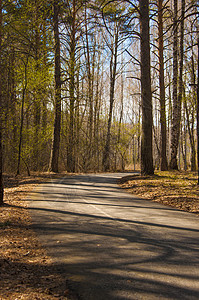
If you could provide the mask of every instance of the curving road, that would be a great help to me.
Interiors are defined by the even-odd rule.
[[[33,193],[29,206],[32,216],[34,228],[38,233],[43,245],[47,247],[49,253],[53,258],[59,269],[77,292],[80,299],[86,300],[139,299],[178,299],[182,300],[191,299],[199,299],[199,220],[197,216],[132,196],[119,188],[116,183],[117,179],[125,174],[90,174],[67,177],[42,184]]]

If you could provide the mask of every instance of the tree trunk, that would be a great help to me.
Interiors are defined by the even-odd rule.
[[[54,2],[53,24],[55,47],[55,98],[55,113],[54,128],[53,141],[52,146],[50,163],[49,170],[54,172],[58,172],[58,165],[59,153],[60,141],[61,119],[61,75],[60,54],[60,47],[59,28],[58,24],[59,18],[59,2],[60,1],[56,0]]]
[[[183,120],[183,133],[184,147],[182,153],[183,153],[184,169],[186,172],[187,170],[187,122],[186,115],[185,102],[186,101],[185,94],[185,88],[184,90],[184,96],[185,100],[184,99]],[[183,143],[182,144],[183,146]]]
[[[27,71],[29,55],[28,54],[26,61],[24,65],[24,84],[22,94],[21,112],[20,127],[19,137],[18,152],[17,170],[16,175],[19,175],[20,173],[21,154],[22,146],[23,133],[24,117],[24,110],[25,98],[28,81],[27,76]]]
[[[192,54],[191,61],[191,66],[192,64],[191,70],[192,68],[191,78],[191,82],[193,86],[193,89],[194,101],[192,102],[191,113],[190,112],[188,116],[187,114],[187,120],[191,115],[191,124],[189,124],[190,129],[189,130],[190,141],[191,147],[191,171],[196,171],[196,145],[194,131],[195,133],[195,104],[197,107],[195,99],[197,99],[197,93],[195,88],[196,86],[196,77],[194,63],[194,54]]]
[[[89,140],[89,147],[92,153],[92,149],[93,129],[93,87],[93,82],[92,84],[93,78],[91,70],[91,65],[90,52],[88,36],[87,16],[86,11],[86,6],[85,8],[85,28],[86,46],[86,53],[87,67],[88,85],[88,90],[89,108],[89,128],[88,132]],[[87,158],[90,159],[90,158],[91,157]]]
[[[141,173],[143,174],[150,175],[154,174],[153,160],[152,141],[152,126],[153,122],[152,115],[152,98],[151,85],[150,62],[150,47],[149,24],[149,0],[140,0],[140,27],[141,49],[141,94],[142,116],[142,128],[141,151]]]
[[[190,143],[191,149],[191,171],[196,171],[196,152],[195,143],[193,126],[193,119],[190,123],[190,118],[189,120],[191,114],[189,110],[188,109],[186,97],[184,103],[186,115],[187,125],[189,136]],[[193,116],[194,112],[192,112],[192,120],[193,118]]]
[[[106,171],[110,170],[110,145],[111,131],[112,117],[114,100],[115,86],[116,75],[117,63],[118,40],[118,29],[117,27],[117,31],[114,38],[115,38],[114,45],[112,49],[112,52],[110,64],[110,105],[109,110],[108,125],[107,130],[106,141],[103,156],[103,163],[102,161],[104,171]]]
[[[174,0],[174,14],[173,29],[174,27],[173,34],[174,38],[173,43],[173,115],[172,120],[171,143],[171,154],[170,169],[178,169],[177,158],[178,146],[180,133],[181,111],[181,107],[183,87],[183,78],[182,80],[183,72],[183,65],[184,53],[183,49],[184,43],[184,24],[185,4],[185,0],[182,0],[181,26],[180,31],[180,56],[179,79],[179,92],[177,95],[178,83],[177,85],[178,79],[178,42],[177,44],[178,36],[178,22],[177,17],[178,5],[178,1]]]
[[[40,129],[41,109],[41,95],[39,83],[38,79],[38,75],[39,75],[41,71],[39,59],[40,57],[40,51],[41,47],[40,42],[40,31],[39,26],[40,28],[39,13],[39,4],[38,0],[34,0],[34,24],[35,34],[34,38],[35,42],[35,50],[34,57],[36,65],[35,69],[36,81],[36,87],[34,90],[34,123],[33,144],[33,157],[32,155],[33,161],[33,171],[37,171],[40,163],[39,156],[40,156],[39,145],[40,142],[38,138],[39,136]]]
[[[120,97],[121,102],[121,106],[120,115],[118,127],[117,142],[117,147],[118,147],[120,143],[121,133],[122,120],[123,116],[124,106],[124,81],[123,74],[121,74],[121,99]]]
[[[2,141],[2,122],[0,125],[0,206],[3,205],[3,196],[4,192],[3,185],[3,156]]]
[[[76,75],[77,86],[76,91],[76,97],[75,114],[75,150],[75,170],[76,172],[80,172],[79,158],[80,148],[80,131],[81,127],[80,120],[80,79],[79,68]]]
[[[95,156],[94,155],[95,162],[98,162],[96,165],[95,163],[95,171],[99,171],[99,118],[100,104],[101,93],[100,84],[100,66],[103,70],[103,66],[100,65],[100,62],[101,54],[99,51],[98,56],[96,76],[96,89],[94,101],[94,135],[93,137],[94,143],[93,143],[95,148],[94,152]]]
[[[2,72],[1,72],[0,73],[0,206],[4,205],[3,204],[3,196],[4,192],[3,187],[3,157],[2,140],[2,104],[2,80],[1,76]],[[2,0],[0,0],[0,58],[2,55]],[[2,63],[0,59],[0,70],[2,71],[1,69],[1,65]]]
[[[158,25],[159,45],[158,49],[159,51],[159,76],[160,96],[160,113],[161,133],[161,160],[160,165],[161,171],[164,171],[168,169],[168,166],[166,152],[167,139],[166,132],[166,122],[165,101],[165,95],[164,74],[164,70],[163,45],[163,17],[162,19],[163,13],[163,8],[162,6],[163,0],[158,0]]]
[[[15,53],[14,46],[11,51],[10,66],[11,70],[10,87],[10,111],[11,115],[10,117],[12,121],[12,124],[11,122],[12,129],[11,142],[14,149],[17,149],[17,124],[16,105],[16,90],[15,73],[15,66],[16,68],[15,61]],[[13,154],[13,152],[10,153],[12,157],[10,157],[10,162],[13,168],[16,169],[16,163],[17,159],[15,150]]]
[[[70,45],[69,56],[70,54],[69,63],[69,79],[70,77],[69,84],[69,99],[70,103],[69,108],[70,112],[69,123],[69,132],[68,140],[67,161],[67,171],[70,172],[75,172],[75,160],[74,149],[75,145],[74,124],[74,118],[75,98],[75,60],[76,40],[76,23],[75,25],[76,19],[76,0],[73,0],[73,7],[71,19],[71,28],[70,41]]]
[[[198,57],[197,68],[197,103],[196,101],[197,107],[197,162],[198,180],[197,184],[199,185],[199,30],[197,33],[197,51],[198,56],[197,59]],[[197,29],[199,29],[198,27],[197,25]]]
[[[47,55],[48,55],[47,50],[47,31],[46,33],[47,27],[46,20],[44,17],[43,22],[43,27],[42,31],[43,39],[43,48],[42,48],[43,64],[44,68],[43,72],[43,76],[47,82],[47,70],[48,70],[46,66],[47,66],[48,62]],[[41,117],[42,125],[42,131],[44,138],[46,134],[47,124],[47,103],[48,99],[46,95],[45,96],[42,100],[42,119]]]

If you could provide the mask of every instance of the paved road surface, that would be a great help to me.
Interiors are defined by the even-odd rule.
[[[58,267],[60,272],[70,281],[74,289],[78,292],[80,299],[88,300],[137,299],[179,299],[183,300],[190,299],[199,299],[199,218],[195,215],[179,211],[145,200],[140,199],[125,192],[116,185],[116,180],[125,174],[91,174],[68,177],[59,180],[54,180],[41,185],[35,190],[30,203],[30,208],[33,219],[33,225]]]

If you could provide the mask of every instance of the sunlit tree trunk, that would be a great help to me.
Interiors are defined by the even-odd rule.
[[[191,148],[191,169],[192,171],[196,171],[196,149],[195,145],[194,130],[194,120],[195,114],[193,110],[188,109],[187,101],[186,97],[184,103],[186,115],[187,126],[189,135],[190,144]],[[191,116],[191,120],[190,122],[190,118]]]
[[[140,0],[140,27],[141,49],[141,95],[142,117],[142,127],[141,150],[141,174],[151,175],[154,173],[153,160],[152,137],[152,127],[153,123],[152,114],[152,98],[151,85],[150,62],[150,47],[149,24],[149,0]]]
[[[184,99],[183,106],[183,113],[182,118],[183,116],[182,131],[182,140],[181,145],[183,158],[184,166],[184,170],[187,171],[187,120],[186,115],[185,100],[186,102],[185,93],[185,89],[183,89],[183,95]]]
[[[58,26],[59,18],[59,2],[60,1],[56,0],[54,2],[53,24],[54,35],[55,49],[55,102],[55,115],[54,126],[53,141],[52,146],[50,163],[49,170],[54,172],[58,172],[58,165],[59,153],[60,141],[61,119],[61,76],[60,55],[60,47],[59,28],[59,24]]]
[[[114,96],[115,91],[116,71],[117,67],[118,43],[118,27],[114,39],[115,39],[113,44],[111,57],[110,66],[110,104],[109,108],[108,123],[107,130],[106,141],[103,156],[103,163],[102,161],[104,171],[108,171],[110,168],[110,148],[111,132],[112,116],[113,112]]]
[[[120,115],[118,127],[117,141],[118,145],[120,144],[121,130],[122,122],[124,107],[124,82],[123,74],[121,74],[121,106]]]
[[[162,3],[163,5],[163,0],[158,0],[158,29],[159,41],[158,39],[159,45],[158,49],[159,53],[159,77],[160,97],[160,112],[161,132],[161,158],[160,167],[162,171],[168,170],[168,166],[166,152],[167,139],[166,124],[165,100],[165,94],[164,73],[164,63],[163,50],[164,46],[163,41],[163,10]]]
[[[94,151],[94,156],[95,162],[98,162],[95,165],[95,171],[99,171],[100,167],[99,143],[100,129],[99,125],[100,121],[100,116],[99,118],[101,106],[102,82],[103,81],[101,77],[100,79],[100,69],[102,69],[102,75],[103,73],[103,64],[101,64],[101,54],[99,50],[98,55],[97,61],[96,80],[96,87],[94,101],[94,123],[93,138],[94,142],[93,143],[95,148]]]
[[[77,86],[76,89],[76,97],[75,114],[75,154],[74,152],[75,158],[75,171],[78,172],[80,171],[79,161],[80,143],[80,132],[81,128],[80,119],[80,79],[79,68],[76,75]]]
[[[191,80],[193,87],[194,100],[190,101],[192,102],[191,107],[192,108],[190,113],[188,115],[188,109],[187,112],[187,120],[191,115],[191,125],[189,121],[188,124],[188,128],[190,140],[191,148],[191,171],[196,171],[196,145],[194,133],[195,119],[195,109],[196,103],[195,99],[197,98],[196,87],[196,75],[195,73],[194,58],[192,54],[191,61]]]
[[[93,80],[91,64],[90,52],[90,48],[88,34],[88,29],[86,7],[85,9],[85,29],[86,47],[86,53],[87,67],[88,85],[88,91],[89,109],[89,117],[88,126],[89,124],[88,132],[90,148],[92,148],[93,130],[93,90],[92,88],[93,84],[92,85]]]
[[[70,23],[71,29],[70,35],[69,52],[69,102],[70,100],[69,109],[70,114],[69,119],[69,127],[68,140],[67,161],[67,171],[70,172],[75,172],[75,156],[74,152],[75,144],[75,137],[74,128],[75,130],[74,121],[75,97],[75,66],[76,60],[75,62],[76,40],[76,0],[73,0],[72,10],[71,17],[71,25]]]
[[[180,46],[179,78],[179,93],[178,90],[178,20],[177,16],[178,8],[178,1],[174,0],[174,9],[173,34],[174,38],[173,43],[173,113],[172,120],[171,143],[171,152],[170,169],[178,169],[177,159],[177,155],[180,132],[181,112],[181,107],[183,88],[183,70],[184,50],[183,51],[184,44],[184,24],[185,4],[185,0],[182,0],[181,4],[181,8],[182,12],[181,13],[180,42]]]
[[[174,8],[173,29],[173,96],[173,102],[172,117],[171,138],[171,156],[170,165],[169,165],[171,169],[178,169],[177,160],[178,140],[178,129],[177,127],[179,126],[177,110],[178,104],[177,99],[178,101],[177,93],[178,83],[177,85],[178,75],[178,36],[177,23],[177,19],[178,1],[174,0]]]

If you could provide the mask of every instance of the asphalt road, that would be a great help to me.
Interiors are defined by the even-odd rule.
[[[135,197],[119,188],[116,183],[117,179],[125,174],[90,174],[67,177],[42,184],[33,193],[29,207],[32,215],[34,228],[59,269],[77,292],[81,300],[141,299],[178,299],[182,300],[191,299],[199,299],[199,218],[193,214],[180,211],[155,203]]]

